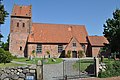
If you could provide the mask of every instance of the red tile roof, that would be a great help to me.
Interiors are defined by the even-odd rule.
[[[73,36],[74,37],[80,42],[78,43],[87,43],[86,38],[87,35],[88,37],[88,34],[86,30],[84,25],[73,25],[57,24],[49,24],[37,23],[33,23],[32,26],[32,33],[29,35],[28,42],[32,42],[47,43],[69,43],[69,42]]]
[[[108,44],[108,40],[103,36],[88,36],[88,39],[91,45],[94,46],[104,46],[104,44]]]
[[[32,14],[31,11],[32,6],[31,5],[27,6],[20,6],[15,4],[13,8],[11,16],[18,16],[31,17]]]

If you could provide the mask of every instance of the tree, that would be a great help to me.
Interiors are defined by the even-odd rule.
[[[5,9],[3,3],[2,5],[2,0],[0,0],[0,24],[4,24],[5,20],[5,19],[8,15],[8,13]]]
[[[116,9],[113,13],[113,18],[111,19],[109,18],[107,19],[105,24],[104,25],[104,32],[103,33],[105,37],[106,37],[109,42],[109,46],[108,44],[107,48],[111,49],[112,54],[113,53],[118,52],[120,53],[120,10],[118,9]]]
[[[2,0],[0,0],[0,27],[2,23],[3,25],[5,21],[5,19],[9,14],[5,9],[3,3],[2,5]],[[3,37],[1,33],[0,34],[0,47],[2,45],[1,42],[1,38]]]
[[[2,42],[2,44],[1,48],[2,48],[7,51],[9,51],[9,41],[10,35],[8,35],[8,38],[6,43]]]

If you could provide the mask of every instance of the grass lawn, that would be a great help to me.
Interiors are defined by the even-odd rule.
[[[80,64],[79,61],[74,64],[73,67],[75,69],[79,70],[79,65],[80,67],[80,71],[82,71],[82,72],[86,70],[88,66],[92,65],[93,64],[94,64],[93,60],[80,60]]]
[[[3,64],[5,63],[0,63],[0,68],[11,67],[24,66],[26,66],[24,64],[20,64],[10,63]]]
[[[42,58],[34,58],[31,60],[30,60],[27,58],[16,58],[18,59],[14,59],[13,61],[22,62],[32,64],[37,64],[38,60],[43,60]],[[55,61],[56,59],[55,63],[52,59],[53,58],[48,58],[44,60],[46,60],[48,60],[46,62],[44,61],[44,64],[55,64],[59,63],[63,61],[61,58],[56,58]]]
[[[103,59],[103,63],[109,64],[107,63],[112,63],[116,60],[112,59],[105,58]],[[100,61],[101,61],[100,57],[99,60]]]

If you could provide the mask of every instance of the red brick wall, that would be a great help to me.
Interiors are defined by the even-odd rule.
[[[25,54],[27,54],[26,49],[26,45],[29,32],[30,34],[31,19],[27,18],[21,18],[11,17],[10,33],[10,40],[9,51],[14,55],[16,55],[20,57],[24,57]],[[17,23],[19,23],[19,27],[17,27]],[[25,25],[23,28],[23,23],[25,23]],[[22,48],[20,51],[20,46]]]
[[[78,52],[80,50],[84,51],[84,50],[79,42],[74,38],[72,38],[72,39],[68,45],[67,46],[65,50],[66,55],[68,50],[73,51],[77,51]],[[76,47],[73,47],[73,43],[76,43]],[[72,54],[71,52],[71,56],[72,58]]]
[[[59,53],[58,52],[58,44],[42,44],[42,53],[40,53],[36,54],[36,57],[40,57],[47,56],[46,50],[47,51],[49,51],[51,56],[53,57],[53,56],[61,54]],[[37,44],[28,44],[28,55],[30,56],[32,51],[35,50],[36,52]],[[66,45],[63,45],[63,51],[65,49]]]
[[[99,53],[100,47],[92,47],[92,57],[97,57]]]

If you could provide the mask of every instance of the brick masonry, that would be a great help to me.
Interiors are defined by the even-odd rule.
[[[87,39],[88,34],[85,28],[85,26],[79,25],[72,25],[54,24],[45,24],[37,23],[39,24],[32,23],[31,18],[32,18],[31,11],[31,6],[22,6],[14,5],[13,10],[11,17],[10,30],[10,41],[9,50],[12,54],[17,56],[20,57],[27,57],[31,56],[32,51],[35,50],[36,52],[37,44],[42,44],[42,53],[40,54],[36,54],[38,57],[46,55],[46,51],[49,51],[52,56],[57,55],[57,56],[61,54],[59,53],[58,52],[58,46],[59,44],[63,45],[63,51],[64,49],[66,54],[68,50],[79,52],[77,51],[82,50],[86,53],[86,56],[91,57],[97,56],[99,52],[100,48],[101,47],[91,47],[93,46],[89,45],[90,43],[89,39]],[[99,42],[101,43],[99,45],[105,46],[102,44],[106,41],[106,40],[102,42],[98,41]],[[76,47],[73,47],[73,43],[75,42],[76,43]],[[103,39],[100,37],[99,37],[94,36],[99,40],[99,38]],[[44,31],[44,32],[41,30],[39,29],[43,29]],[[96,40],[92,40],[96,42],[98,42]],[[67,29],[68,25],[70,27]],[[31,37],[29,36],[34,35]],[[29,40],[30,38],[30,42]],[[61,30],[58,30],[59,29]],[[53,33],[54,32],[56,33]],[[73,39],[70,39],[71,38]],[[49,42],[46,42],[47,41]]]
[[[28,36],[31,30],[31,18],[26,18],[24,17],[20,18],[22,17],[17,17],[11,16],[11,20],[10,31],[10,40],[9,51],[14,55],[19,56],[17,57],[22,57],[27,56],[26,53],[27,55],[27,50],[26,52],[27,48],[26,50]],[[24,23],[24,27],[23,25]]]

